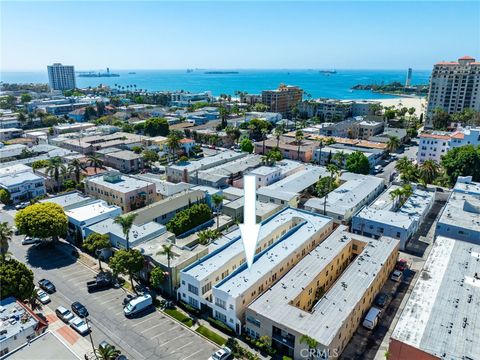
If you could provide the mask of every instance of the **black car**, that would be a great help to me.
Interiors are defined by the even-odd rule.
[[[375,298],[374,302],[376,306],[383,307],[387,304],[389,298],[387,294],[383,293],[379,293]]]
[[[87,317],[89,314],[85,306],[79,302],[73,302],[71,306],[72,311],[76,314],[81,318]]]
[[[56,290],[56,289],[53,283],[50,281],[46,279],[41,279],[38,283],[39,287],[43,290],[50,294],[55,292]]]

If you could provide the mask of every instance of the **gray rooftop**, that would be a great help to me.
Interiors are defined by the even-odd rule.
[[[18,303],[14,297],[8,297],[0,301],[0,332],[3,332],[0,336],[0,348],[3,348],[2,343],[10,338],[18,335],[24,329],[32,327],[36,327],[39,322],[36,318],[19,303]]]
[[[118,159],[127,160],[131,160],[142,159],[142,155],[129,150],[120,150],[122,151],[117,151],[110,153],[106,154],[107,157],[118,158]]]
[[[397,240],[385,237],[377,240],[349,233],[346,226],[341,225],[326,239],[306,256],[275,285],[252,303],[248,308],[258,313],[302,334],[307,334],[321,344],[326,345],[330,344],[333,338],[346,319],[362,299],[366,290],[370,287],[376,275],[381,269],[384,263],[399,244]],[[361,254],[351,263],[319,301],[315,304],[310,312],[291,305],[290,301],[294,299],[312,283],[316,277],[345,247],[350,245],[353,240],[361,241],[367,244]]]
[[[96,176],[89,177],[86,182],[91,185],[92,184],[96,184],[100,186],[103,186],[121,193],[126,193],[130,192],[134,190],[142,189],[150,185],[153,185],[153,183],[148,181],[138,179],[133,177],[118,173],[111,174],[104,174]],[[110,175],[114,176],[119,175],[120,181],[108,181]]]
[[[95,200],[77,191],[73,191],[71,192],[52,197],[40,200],[41,203],[46,202],[56,203],[64,208],[64,210],[68,210],[95,201]]]
[[[25,172],[20,172],[8,175],[6,175],[0,176],[0,185],[7,187],[9,187],[22,184],[23,183],[31,181],[42,181],[46,180],[42,177],[33,173],[34,172],[24,171]]]
[[[184,165],[178,164],[173,165],[169,167],[170,169],[180,171],[186,170],[188,172],[193,172],[199,170],[203,170],[211,168],[226,162],[228,162],[247,156],[248,154],[243,152],[239,153],[233,151],[227,150],[214,155],[206,157],[196,161],[193,161]],[[193,173],[190,175],[193,176]]]
[[[76,355],[70,348],[51,331],[48,331],[34,339],[28,344],[14,352],[8,354],[4,359],[19,360],[43,360],[47,359],[56,360],[80,360],[81,358]]]
[[[152,182],[156,185],[156,192],[160,194],[164,197],[170,196],[183,191],[191,188],[195,186],[195,185],[183,182],[175,183],[169,182],[165,180],[162,180],[158,174],[147,173],[143,174],[132,175],[132,177],[147,181]]]
[[[439,236],[433,244],[432,249],[393,332],[392,338],[434,355],[439,358],[458,359],[480,359],[480,347],[478,342],[480,331],[480,319],[478,313],[478,304],[480,296],[480,278],[475,279],[475,274],[480,274],[480,246],[470,243]]]

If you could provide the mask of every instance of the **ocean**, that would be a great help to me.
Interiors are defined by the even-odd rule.
[[[381,84],[396,81],[404,83],[406,76],[406,70],[339,70],[334,74],[325,74],[315,70],[231,70],[239,72],[234,74],[206,74],[206,70],[197,69],[188,73],[184,70],[110,70],[111,72],[119,74],[121,77],[101,78],[93,78],[77,77],[77,86],[81,88],[103,84],[111,86],[117,84],[122,86],[136,85],[136,89],[145,89],[151,91],[170,91],[183,90],[193,92],[210,91],[217,96],[224,93],[234,96],[236,89],[252,94],[258,94],[263,90],[277,88],[281,83],[300,86],[308,94],[313,98],[360,99],[371,99],[392,98],[393,96],[374,93],[370,91],[350,90],[351,87],[357,84]],[[44,72],[0,72],[0,81],[7,83],[48,83],[47,71]],[[427,70],[413,70],[412,84],[428,84],[431,71]]]

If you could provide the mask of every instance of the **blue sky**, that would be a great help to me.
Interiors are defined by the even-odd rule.
[[[39,2],[9,2],[1,1],[1,70],[44,70],[46,65],[55,62],[75,65],[77,70],[98,69],[108,66],[113,69],[183,69],[188,67],[209,68],[303,68],[400,69],[411,67],[418,69],[430,69],[435,62],[442,60],[454,60],[465,54],[480,58],[480,2],[285,2],[230,2],[163,2],[159,1],[141,2],[112,1],[104,2]]]

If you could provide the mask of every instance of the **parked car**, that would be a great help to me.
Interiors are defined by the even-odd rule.
[[[38,281],[38,283],[39,287],[45,291],[50,294],[54,293],[56,290],[56,288],[52,282],[46,279],[42,279]]]
[[[71,311],[66,308],[62,306],[59,306],[55,311],[56,314],[59,319],[68,324],[75,316],[74,315]]]
[[[405,259],[400,259],[396,264],[395,269],[403,272],[404,271],[409,267],[408,265],[408,261]]]
[[[374,304],[382,308],[386,305],[389,299],[389,296],[385,293],[380,293],[375,297]]]
[[[153,304],[153,300],[151,296],[152,295],[146,294],[139,296],[129,301],[125,307],[124,308],[124,314],[126,317],[130,317],[138,314],[151,308]]]
[[[391,274],[390,279],[393,281],[397,282],[401,282],[403,277],[403,272],[399,271],[400,270],[396,270]]]
[[[81,318],[87,317],[89,315],[88,311],[84,305],[77,301],[77,302],[72,303],[71,306],[72,311]]]
[[[377,308],[373,307],[371,307],[366,315],[362,324],[365,327],[371,330],[374,329],[378,322],[379,316],[381,312],[381,310]]]
[[[85,320],[82,319],[78,317],[74,317],[70,322],[70,326],[80,334],[83,335],[87,334],[90,330],[89,326],[86,324]]]
[[[23,202],[18,204],[15,207],[16,210],[20,210],[25,208],[31,204],[28,202]]]
[[[378,173],[382,172],[383,168],[381,165],[376,165],[374,168],[374,174],[378,174]]]
[[[27,245],[39,243],[41,240],[42,239],[36,238],[34,238],[29,236],[25,236],[21,243],[23,245]]]
[[[97,274],[95,278],[95,280],[89,281],[86,283],[88,292],[92,292],[104,289],[110,288],[112,285],[112,278],[111,273],[106,272],[102,272],[98,274]]]
[[[209,360],[226,360],[231,358],[232,356],[232,351],[227,347],[225,347],[221,349],[212,354]]]
[[[126,294],[128,295],[123,299],[122,305],[125,306],[133,299],[137,296],[135,296],[130,294]]]
[[[42,304],[46,304],[50,302],[51,300],[49,296],[44,290],[38,289],[37,292],[37,298]]]

